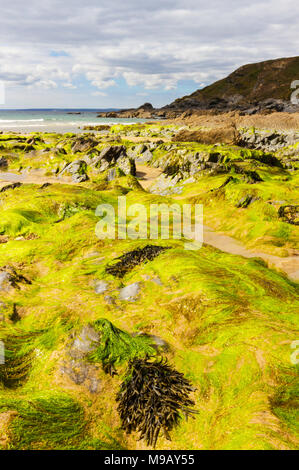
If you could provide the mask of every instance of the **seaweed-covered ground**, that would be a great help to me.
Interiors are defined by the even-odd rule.
[[[158,435],[156,449],[298,449],[298,365],[292,347],[298,338],[298,283],[259,257],[248,258],[229,253],[205,244],[198,250],[185,250],[185,240],[101,239],[96,237],[97,206],[102,203],[117,206],[119,196],[126,196],[127,204],[139,202],[148,207],[153,203],[203,203],[205,224],[236,239],[247,249],[296,262],[298,251],[299,140],[295,133],[282,135],[271,130],[239,129],[232,143],[217,141],[208,144],[186,138],[186,133],[207,131],[178,125],[153,123],[128,126],[119,125],[82,135],[58,134],[0,135],[0,339],[5,347],[5,363],[0,366],[0,449],[148,449],[146,440],[139,440],[141,428],[128,431],[121,421],[126,405],[119,406],[121,394],[131,379],[132,363],[165,360],[190,386],[184,403],[194,403],[192,416],[185,420],[183,407],[175,416],[176,424]],[[143,184],[148,171],[153,184]],[[138,407],[136,414],[142,417],[143,410]]]

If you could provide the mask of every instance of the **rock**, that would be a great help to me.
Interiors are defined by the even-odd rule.
[[[98,378],[98,373],[99,369],[97,365],[89,364],[86,360],[88,355],[98,347],[100,340],[100,336],[91,325],[88,325],[83,327],[79,334],[75,333],[71,334],[71,345],[67,350],[67,354],[70,358],[64,362],[60,369],[61,373],[68,375],[71,380],[76,384],[85,386],[91,393],[98,393],[101,389],[101,382]]]
[[[85,161],[83,160],[76,160],[72,162],[65,167],[60,174],[62,175],[65,173],[75,174],[78,173],[85,173],[86,169],[87,166]]]
[[[101,382],[98,376],[99,367],[89,364],[83,361],[72,359],[64,362],[60,369],[61,373],[68,375],[71,380],[77,385],[83,385],[92,393],[99,393],[101,390]]]
[[[13,183],[5,186],[0,189],[0,192],[4,192],[8,190],[13,190],[23,185],[22,184],[21,182],[15,182],[17,183]]]
[[[259,197],[255,197],[251,195],[245,195],[247,196],[243,196],[239,201],[236,206],[238,208],[246,208],[251,204],[256,201],[260,199]]]
[[[153,158],[153,155],[150,150],[149,151],[148,149],[144,151],[141,156],[140,156],[135,159],[137,162],[144,163],[150,162]]]
[[[127,156],[126,149],[124,146],[120,145],[115,145],[117,146],[109,146],[103,149],[100,154],[100,155],[95,159],[99,161],[103,159],[110,163],[112,162],[116,162],[119,157],[123,156]]]
[[[258,149],[269,152],[276,152],[288,146],[296,144],[299,140],[299,133],[294,131],[290,132],[277,132],[279,131],[271,132],[254,129],[254,131],[251,129],[239,129],[237,141],[238,145],[247,148],[254,149]]]
[[[5,157],[0,157],[0,167],[3,171],[3,169],[7,169],[8,167],[8,163],[7,159],[3,158]]]
[[[73,174],[72,177],[73,182],[78,183],[80,183],[88,180],[89,179],[87,175],[88,174],[81,174],[75,173],[77,174]]]
[[[168,343],[160,337],[155,335],[149,334],[142,332],[138,332],[131,335],[134,337],[139,336],[141,336],[146,337],[151,339],[153,342],[153,346],[158,350],[162,350],[165,352],[169,351],[170,349],[170,347]]]
[[[129,175],[136,176],[136,169],[135,160],[131,158],[127,157],[122,157],[117,160],[117,166],[122,170],[125,175]]]
[[[278,213],[278,217],[281,218],[286,222],[293,225],[299,225],[299,205],[284,205],[279,208]]]
[[[140,291],[141,287],[139,282],[135,282],[135,283],[129,285],[119,290],[119,298],[120,300],[129,301],[135,301]]]
[[[50,184],[52,183],[47,183],[49,182],[42,184],[39,189],[42,190],[52,185]]]
[[[164,285],[163,284],[160,278],[159,277],[158,275],[157,277],[153,278],[152,281],[153,282],[158,285],[160,286]]]
[[[140,154],[144,153],[147,149],[147,146],[143,143],[138,145],[137,145],[134,150],[134,151],[136,154]]]
[[[74,359],[81,359],[87,356],[88,354],[97,349],[100,338],[99,334],[89,325],[88,325],[83,327],[83,328],[79,334],[73,334],[72,337],[73,341],[71,346],[69,350],[69,355]]]
[[[103,280],[97,280],[95,283],[95,293],[98,294],[102,294],[107,291],[109,286],[108,282],[107,282]]]
[[[8,272],[4,271],[0,271],[0,291],[8,292],[15,287],[15,284],[13,276]]]
[[[116,173],[116,169],[114,168],[112,168],[108,170],[107,176],[107,180],[108,182],[113,181],[116,177],[117,176]]]
[[[60,176],[62,176],[66,173],[68,173],[72,176],[72,180],[76,183],[78,183],[83,182],[88,180],[88,177],[86,173],[87,169],[87,165],[85,161],[83,160],[75,160],[69,164],[64,168],[60,174]]]
[[[85,152],[94,147],[98,145],[98,142],[94,139],[90,137],[82,136],[78,138],[77,138],[75,142],[72,147],[72,151],[73,153],[80,152]]]

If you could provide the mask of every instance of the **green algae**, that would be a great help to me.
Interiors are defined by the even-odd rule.
[[[126,194],[128,203],[138,202],[144,204],[199,201],[204,203],[206,221],[252,246],[267,246],[269,252],[280,252],[296,247],[298,228],[278,219],[278,200],[293,204],[297,202],[298,177],[279,167],[261,161],[255,151],[219,146],[216,151],[224,154],[227,163],[241,164],[261,175],[263,182],[249,183],[229,165],[225,174],[212,175],[204,173],[193,183],[183,186],[183,194],[165,197],[143,191],[135,177],[120,176],[101,187],[102,178],[79,185],[52,185],[41,190],[38,185],[27,184],[1,194],[0,231],[9,241],[0,245],[0,266],[12,266],[33,282],[9,293],[1,292],[1,302],[16,306],[20,317],[14,324],[8,315],[0,326],[0,338],[4,341],[8,362],[1,370],[0,413],[17,412],[9,424],[7,449],[136,449],[135,436],[129,437],[119,430],[116,396],[121,380],[98,371],[104,389],[95,395],[61,377],[60,366],[72,331],[90,322],[103,338],[90,359],[105,369],[114,365],[121,375],[129,359],[157,353],[148,334],[159,336],[170,345],[167,356],[178,370],[183,373],[197,389],[194,398],[199,411],[194,420],[183,422],[172,433],[171,444],[161,436],[156,444],[158,449],[291,449],[298,447],[297,408],[296,398],[298,366],[291,363],[291,343],[298,338],[299,287],[279,273],[270,269],[260,259],[246,259],[206,246],[195,252],[184,249],[184,240],[157,240],[158,245],[171,248],[155,258],[137,265],[118,280],[105,271],[116,259],[133,250],[141,250],[149,243],[145,240],[98,240],[95,234],[97,204],[110,203],[116,208],[118,196]],[[118,289],[133,282],[141,282],[141,295],[135,302],[125,303],[118,299]],[[106,280],[109,285],[107,293],[116,303],[110,304],[93,290],[96,278]],[[215,148],[191,144],[175,143],[178,150],[215,152]],[[161,144],[153,151],[155,164],[167,154],[166,144]],[[245,208],[235,206],[248,195],[259,198]],[[54,144],[74,136],[43,136]],[[21,164],[26,165],[22,149],[15,149]],[[79,157],[69,154],[60,156],[68,162]],[[43,167],[48,157],[44,155],[37,165]],[[221,188],[230,175],[234,178]],[[35,233],[37,238],[24,237]]]

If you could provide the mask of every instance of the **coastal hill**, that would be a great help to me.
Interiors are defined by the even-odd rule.
[[[299,80],[299,57],[294,57],[290,58],[283,58],[245,65],[240,67],[225,78],[217,81],[210,85],[196,91],[190,95],[178,99],[165,108],[187,109],[195,107],[205,109],[224,107],[229,107],[233,108],[251,106],[256,106],[265,103],[265,106],[273,104],[275,99],[277,111],[282,110],[286,103],[290,101],[292,91],[291,84],[294,80]]]
[[[293,91],[290,86],[292,82],[299,79],[299,57],[283,58],[244,65],[239,68],[226,77],[211,84],[202,89],[197,90],[190,95],[179,98],[170,104],[160,109],[155,109],[148,102],[136,109],[129,109],[111,113],[101,113],[98,117],[111,117],[166,118],[178,117],[184,113],[191,113],[205,110],[218,112],[237,111],[246,114],[254,114],[262,112],[299,112],[299,107],[291,103],[291,95]]]

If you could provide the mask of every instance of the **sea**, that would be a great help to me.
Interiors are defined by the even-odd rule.
[[[0,110],[0,131],[6,132],[25,133],[35,132],[78,133],[85,132],[82,127],[104,124],[115,124],[117,123],[128,124],[147,121],[144,119],[137,119],[97,118],[99,112],[118,111],[115,109],[28,109]]]

